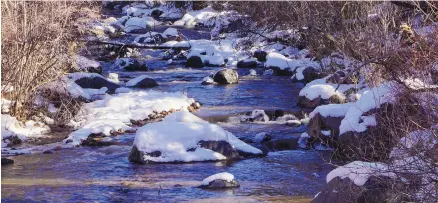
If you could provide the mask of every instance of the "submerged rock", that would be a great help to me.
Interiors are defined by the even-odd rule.
[[[1,165],[7,165],[14,164],[14,161],[11,159],[6,158],[2,157],[1,160]]]
[[[219,71],[213,76],[214,81],[220,84],[229,84],[238,83],[239,80],[237,72],[231,69],[224,69]]]

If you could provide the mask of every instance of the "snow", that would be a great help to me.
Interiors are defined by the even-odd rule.
[[[160,22],[151,17],[131,17],[133,18],[129,18],[125,24],[125,31],[129,33],[130,32],[132,32],[138,29],[141,29],[152,28],[161,24]]]
[[[354,103],[345,103],[343,104],[331,104],[319,106],[314,109],[309,115],[310,118],[313,118],[315,115],[319,113],[321,116],[326,117],[344,117],[348,110],[353,104]]]
[[[228,182],[232,182],[234,179],[234,175],[231,174],[227,172],[221,172],[223,173],[218,173],[210,176],[206,178],[202,181],[202,185],[209,185],[210,183],[211,182],[215,180],[223,180]]]
[[[296,79],[301,80],[305,78],[302,75],[302,70],[303,70],[308,67],[313,67],[311,68],[319,69],[320,68],[319,64],[315,61],[310,60],[312,59],[306,58],[297,60],[293,59],[290,59],[280,53],[272,52],[267,55],[266,60],[265,67],[277,67],[283,70],[289,69],[289,70],[293,71],[297,69],[297,68],[301,68],[301,72],[298,73],[297,77],[300,77]],[[299,79],[301,76],[302,76],[302,79]]]
[[[145,75],[139,75],[141,76],[137,76],[136,78],[129,80],[126,84],[127,87],[131,87],[136,85],[138,83],[147,78],[151,78],[149,76]]]
[[[341,99],[345,99],[343,92],[347,91],[349,89],[357,87],[353,84],[340,84],[338,90],[336,90],[339,84],[329,84],[325,81],[330,77],[328,75],[327,77],[320,79],[314,80],[309,83],[300,91],[299,96],[305,96],[307,99],[312,100],[318,98],[319,96],[323,99],[328,99],[334,95],[338,95]]]
[[[118,74],[116,73],[109,73],[108,78],[108,80],[114,83],[119,84],[120,82],[118,78]]]
[[[1,117],[1,131],[2,143],[2,147],[6,147],[6,143],[3,143],[3,139],[7,138],[14,135],[18,136],[21,140],[25,140],[28,137],[39,137],[44,134],[50,132],[50,128],[46,125],[42,123],[33,121],[34,120],[29,120],[24,123],[19,121],[14,117],[13,117],[8,114],[2,114]]]
[[[216,55],[208,56],[207,55],[206,61],[209,65],[222,66],[225,62],[224,63],[224,58],[219,54],[214,54]]]
[[[77,56],[76,58],[76,62],[75,64],[77,68],[78,69],[82,71],[86,71],[88,66],[89,67],[97,68],[101,66],[99,62],[92,60],[82,56]]]
[[[12,102],[11,101],[4,98],[1,98],[1,112],[4,113],[9,113],[11,105],[12,105]]]
[[[381,163],[365,162],[359,161],[355,161],[348,164],[339,167],[333,170],[327,175],[326,180],[328,184],[332,179],[338,177],[344,179],[348,177],[352,182],[358,186],[363,186],[366,182],[371,176],[380,176],[395,177],[395,174],[391,172],[387,172],[388,170],[388,165]]]
[[[298,142],[300,148],[306,149],[307,147],[307,142],[308,142],[307,140],[311,137],[305,132],[301,134]]]
[[[250,69],[249,72],[249,76],[257,76],[257,72],[253,69]]]
[[[162,33],[163,37],[164,37],[166,38],[174,36],[178,36],[178,32],[177,29],[173,28],[168,28]]]
[[[256,134],[252,140],[253,142],[257,143],[261,143],[267,134],[266,132],[264,132]]]
[[[271,69],[267,69],[269,70],[265,70],[263,73],[263,75],[267,76],[275,74],[273,73],[275,72]]]
[[[207,84],[213,84],[214,83],[214,79],[212,77],[208,76],[203,78],[203,82],[205,82]]]
[[[382,103],[393,102],[394,97],[392,93],[394,88],[396,84],[393,82],[388,82],[380,85],[364,92],[360,98],[353,104],[349,107],[346,114],[344,118],[341,122],[340,129],[340,135],[350,131],[357,132],[364,132],[368,126],[372,126],[376,125],[376,119],[372,116],[361,116],[366,112],[380,107]]]
[[[75,119],[80,121],[78,130],[70,134],[68,138],[64,140],[64,144],[72,146],[78,145],[92,133],[102,133],[108,136],[111,131],[126,130],[133,129],[126,124],[131,124],[131,120],[143,120],[156,112],[170,111],[171,109],[176,110],[186,110],[191,104],[195,102],[194,99],[189,98],[181,92],[176,92],[172,93],[155,91],[139,91],[124,93],[120,93],[113,95],[106,95],[102,100],[98,100],[90,103],[86,103],[81,111],[83,113],[78,115]],[[71,140],[68,144],[66,140]]]
[[[160,151],[162,156],[156,157],[145,155],[143,159],[156,162],[174,162],[179,161],[183,162],[221,160],[227,159],[221,154],[208,149],[201,148],[197,145],[201,141],[228,141],[235,149],[255,154],[262,154],[260,150],[249,145],[240,140],[231,133],[225,130],[221,127],[215,124],[211,124],[203,121],[190,113],[186,112],[170,114],[169,119],[165,119],[161,122],[148,124],[137,130],[136,136],[134,142],[139,151],[150,153],[156,151]],[[192,149],[195,148],[194,152],[187,149]]]
[[[119,87],[121,88],[117,88],[115,91],[115,93],[127,93],[133,90],[130,89],[125,87]]]

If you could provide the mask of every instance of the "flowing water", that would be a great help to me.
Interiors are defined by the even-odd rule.
[[[184,202],[308,202],[325,184],[325,177],[332,168],[324,163],[323,158],[329,158],[329,152],[306,150],[298,150],[271,152],[265,157],[238,161],[177,164],[159,164],[141,165],[133,164],[128,161],[128,156],[135,134],[125,134],[115,137],[116,145],[105,147],[81,147],[57,150],[50,154],[38,154],[22,155],[13,157],[15,164],[2,167],[2,202]],[[120,79],[125,81],[138,75],[145,74],[155,79],[160,85],[152,89],[162,91],[183,91],[201,103],[203,107],[195,113],[202,118],[220,125],[240,138],[250,138],[261,132],[267,132],[276,137],[296,137],[306,130],[306,127],[294,128],[283,124],[241,123],[228,121],[229,117],[245,113],[256,109],[273,110],[280,109],[292,112],[301,111],[295,104],[303,84],[291,82],[289,78],[276,76],[248,77],[249,69],[237,69],[240,77],[239,84],[227,85],[201,85],[202,79],[221,68],[188,69],[181,66],[167,66],[166,62],[158,59],[160,51],[145,51],[141,54],[153,56],[147,63],[156,70],[145,72],[128,72],[110,69],[110,63],[104,64],[105,74],[117,71]],[[232,173],[241,184],[238,189],[218,190],[206,190],[197,188],[201,181],[210,175],[224,171]],[[205,38],[204,32],[184,30],[184,34],[192,39]],[[133,36],[127,40],[132,40]]]

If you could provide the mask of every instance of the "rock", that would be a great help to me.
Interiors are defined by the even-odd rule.
[[[310,137],[314,138],[319,139],[324,143],[329,143],[330,144],[332,140],[337,138],[338,135],[339,137],[339,127],[341,123],[341,122],[344,117],[323,117],[320,113],[316,113],[310,120],[308,124],[308,128],[307,132]],[[323,134],[321,131],[329,131],[332,133],[328,136]]]
[[[310,203],[334,203],[332,202],[341,203],[363,203],[400,202],[411,202],[402,196],[400,193],[396,194],[390,194],[391,189],[395,189],[392,192],[397,191],[401,191],[390,187],[401,187],[396,185],[390,178],[381,176],[377,177],[372,175],[363,186],[358,186],[355,184],[348,178],[340,179],[342,178],[337,177],[331,180],[323,191],[320,192]]]
[[[272,120],[278,119],[276,118],[281,117],[285,115],[283,110],[279,109],[277,109],[276,111],[275,109],[274,115],[274,119]]]
[[[213,78],[212,78],[208,76],[203,78],[203,82],[200,84],[204,85],[207,85],[214,84],[214,82]]]
[[[128,158],[129,161],[135,163],[141,164],[145,164],[148,162],[143,159],[143,158],[145,154],[144,152],[138,150],[138,148],[134,145],[131,150]]]
[[[156,9],[151,12],[151,17],[156,18],[154,19],[158,19],[164,12],[158,9]]]
[[[14,164],[14,161],[11,159],[6,158],[2,157],[1,160],[1,165],[7,165]]]
[[[199,56],[191,56],[191,57],[187,59],[185,66],[186,67],[197,68],[201,68],[205,66],[202,60]]]
[[[224,69],[219,71],[213,76],[214,81],[220,84],[229,84],[238,83],[239,80],[237,72],[231,69]]]
[[[249,72],[249,76],[257,76],[257,74],[256,70],[252,69],[250,69]]]
[[[254,143],[256,144],[251,144],[252,146],[257,148],[261,150],[263,154],[262,156],[266,156],[269,152],[269,148],[263,144],[261,143]]]
[[[107,79],[112,82],[117,84],[121,83],[120,82],[118,78],[118,74],[116,73],[109,73],[108,77]]]
[[[240,186],[238,182],[233,178],[235,177],[231,174],[226,172],[222,172],[222,173],[215,174],[211,176],[210,176],[203,180],[201,185],[199,186],[200,188],[209,189],[218,189],[235,188]]]
[[[299,138],[276,138],[278,139],[273,139],[267,142],[263,143],[264,145],[272,151],[294,150],[295,150],[299,148],[299,143],[298,145]]]
[[[352,74],[348,76],[346,75],[349,74],[342,71],[337,71],[331,76],[327,79],[328,84],[329,83],[336,84],[356,84],[357,82],[357,78],[358,78],[357,74]]]
[[[273,75],[274,74],[278,76],[290,76],[294,75],[294,71],[293,71],[289,69],[282,69],[278,67],[272,66],[274,67],[267,67],[268,71],[269,69],[273,71]]]
[[[7,143],[7,147],[9,147],[23,143],[22,142],[22,140],[16,135],[13,135],[3,138],[2,139],[3,142],[6,143]]]
[[[253,57],[257,58],[257,60],[262,62],[266,61],[267,52],[259,50],[258,50],[254,52]]]
[[[227,159],[240,159],[242,158],[239,154],[236,149],[231,146],[228,142],[224,141],[200,141],[199,144],[202,148],[209,149],[213,151],[217,152],[227,157]]]
[[[252,139],[252,141],[256,143],[260,143],[268,141],[272,139],[272,136],[264,132],[260,133],[259,133],[253,137],[255,138]]]
[[[131,87],[140,88],[151,88],[159,85],[157,83],[154,79],[146,77],[147,78],[145,78],[138,82],[133,86],[129,86]]]
[[[237,63],[237,67],[240,68],[257,68],[257,61],[253,60],[244,59],[246,60],[242,60]]]
[[[315,68],[311,67],[306,67],[302,72],[302,73],[304,77],[304,82],[307,83],[311,82],[312,81],[319,78],[319,76],[318,72]]]
[[[322,99],[320,96],[312,100],[311,100],[304,96],[299,96],[297,104],[298,106],[306,108],[315,108],[318,106],[328,104],[337,104],[344,103],[344,100],[339,97],[339,96],[335,94],[328,99]]]
[[[270,75],[274,75],[274,70],[270,69],[268,69],[264,71],[263,74],[263,75],[267,76]]]
[[[270,120],[269,116],[266,114],[264,110],[262,110],[256,109],[258,110],[254,110],[247,115],[243,116],[240,118],[241,122],[266,122]]]
[[[110,93],[114,93],[116,89],[120,87],[119,85],[109,81],[104,78],[100,77],[84,77],[73,81],[81,87],[83,88],[100,89],[104,87],[108,88],[108,92]]]
[[[121,62],[120,66],[124,69],[128,71],[148,71],[148,66],[146,64],[142,63],[141,64],[138,60],[130,59],[129,60]]]

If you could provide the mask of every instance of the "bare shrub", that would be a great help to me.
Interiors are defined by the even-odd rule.
[[[40,86],[53,81],[69,70],[72,63],[72,56],[75,55],[80,45],[75,41],[84,33],[83,29],[90,14],[98,9],[93,9],[94,3],[73,1],[66,2],[58,1],[1,1],[2,28],[1,32],[2,36],[1,50],[2,52],[2,69],[1,73],[2,77],[2,95],[11,100],[14,104],[11,109],[11,114],[22,120],[29,118],[33,112],[29,111],[33,108],[37,90]],[[8,87],[13,87],[13,91],[3,94]]]

